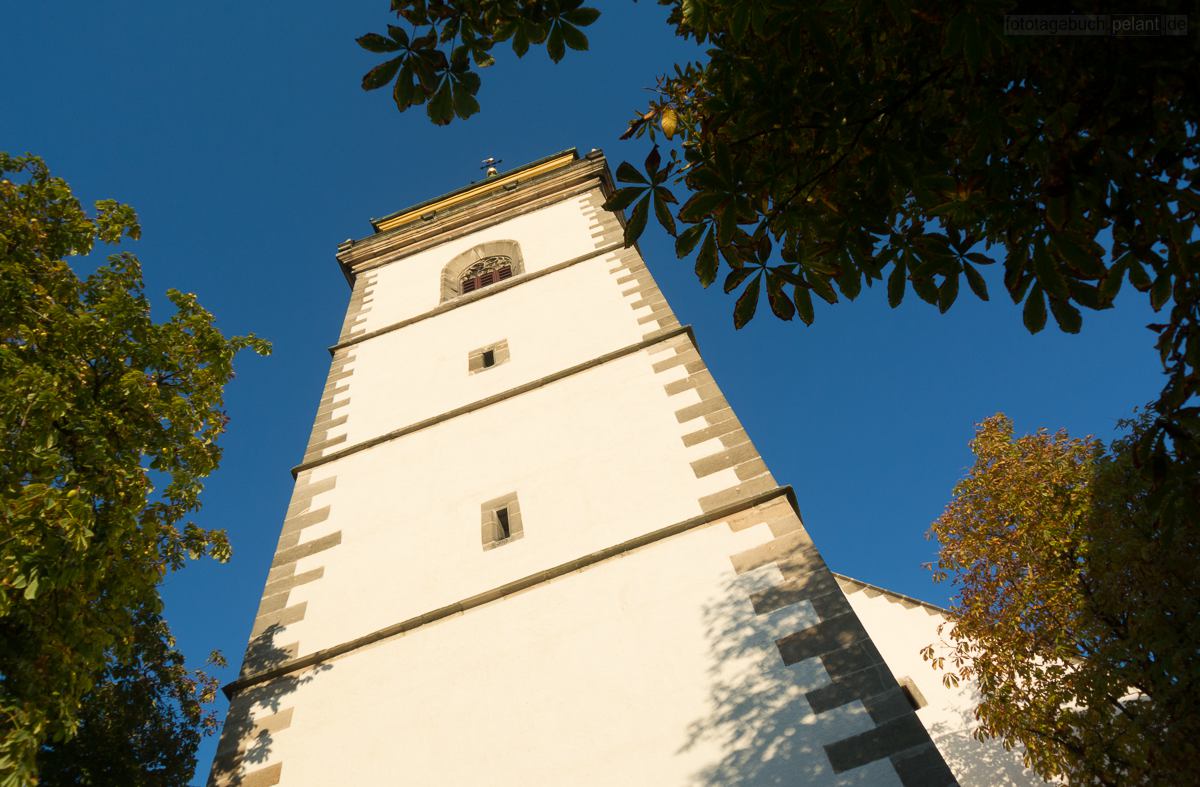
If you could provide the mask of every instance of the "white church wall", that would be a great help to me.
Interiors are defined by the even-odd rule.
[[[834,775],[822,745],[872,728],[872,721],[859,702],[816,716],[809,709],[803,692],[829,681],[816,659],[784,667],[774,646],[775,638],[816,621],[809,605],[795,605],[767,620],[754,614],[746,590],[781,582],[774,567],[737,577],[728,556],[771,539],[765,525],[737,532],[715,523],[366,648],[300,676],[287,701],[295,706],[288,729],[273,736],[266,759],[256,765],[282,764],[284,784],[537,785],[899,785],[895,771],[885,759]]]
[[[588,218],[583,209],[589,202],[587,195],[581,194],[512,218],[497,226],[480,230],[398,259],[371,270],[375,278],[372,308],[361,328],[371,331],[423,313],[439,305],[441,298],[441,270],[457,255],[485,242],[495,240],[512,240],[519,243],[526,273],[537,271],[594,251],[596,245],[590,233]]]
[[[329,646],[701,513],[700,498],[738,484],[732,468],[698,478],[690,463],[721,449],[719,439],[686,446],[679,437],[696,426],[679,423],[674,411],[699,399],[693,390],[669,398],[663,385],[684,373],[683,367],[655,374],[651,351],[642,351],[338,460],[317,470],[314,476],[337,475],[337,487],[321,498],[332,510],[327,520],[306,530],[306,542],[340,531],[341,543],[334,549],[300,560],[297,573],[324,566],[322,581],[294,588],[288,604],[308,603],[304,619],[288,626],[287,639],[299,638],[306,652]],[[518,494],[525,536],[499,548],[485,551],[481,544],[480,504],[510,492]]]
[[[350,445],[563,370],[641,341],[644,330],[610,271],[618,257],[608,253],[516,287],[492,294],[468,306],[444,312],[353,346],[354,372],[348,405],[341,412],[349,416],[344,432]],[[467,369],[470,351],[506,340],[510,357],[503,363],[473,374]]]
[[[931,737],[963,787],[1021,787],[1046,783],[1022,764],[1020,751],[1006,752],[998,740],[977,741],[970,735],[977,726],[973,712],[978,703],[978,694],[970,683],[964,682],[956,687],[946,687],[942,682],[942,673],[933,670],[920,654],[921,648],[940,641],[936,628],[945,621],[945,616],[929,607],[912,603],[903,604],[896,597],[842,581],[847,598],[897,680],[911,679],[929,704],[916,712],[929,732]]]

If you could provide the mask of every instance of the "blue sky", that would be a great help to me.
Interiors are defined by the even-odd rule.
[[[131,246],[145,265],[148,292],[160,303],[168,286],[196,292],[227,333],[254,331],[275,342],[271,359],[242,356],[227,398],[231,421],[222,469],[209,482],[198,523],[228,529],[236,552],[230,565],[196,564],[167,581],[167,614],[183,649],[198,663],[214,647],[232,659],[222,681],[235,675],[291,488],[289,468],[301,458],[349,292],[332,255],[339,240],[370,234],[367,221],[478,179],[478,160],[493,154],[512,167],[567,147],[604,149],[612,165],[645,157],[644,142],[616,140],[657,75],[692,51],[672,38],[655,3],[606,3],[604,16],[589,32],[593,50],[554,67],[540,49],[520,61],[503,53],[484,77],[481,116],[437,129],[420,113],[397,114],[386,92],[362,93],[358,79],[379,58],[358,49],[353,38],[387,23],[387,1],[140,3],[114,2],[20,3],[7,8],[0,71],[7,76],[0,125],[0,150],[41,154],[86,203],[109,196],[133,204],[143,221],[144,239]],[[750,327],[734,332],[729,297],[698,287],[690,261],[676,261],[668,237],[651,227],[640,246],[681,322],[693,324],[704,357],[779,481],[796,487],[805,522],[832,569],[924,599],[944,604],[948,589],[932,585],[923,567],[936,549],[923,535],[972,459],[967,446],[976,422],[1000,410],[1010,414],[1021,432],[1043,427],[1111,438],[1116,421],[1153,397],[1161,383],[1144,299],[1129,290],[1108,313],[1086,313],[1082,335],[1026,334],[1018,312],[993,280],[994,301],[980,304],[965,290],[947,316],[915,299],[892,311],[878,285],[853,303],[819,307],[815,326],[777,322],[763,309]],[[206,741],[195,783],[202,784],[216,740]]]

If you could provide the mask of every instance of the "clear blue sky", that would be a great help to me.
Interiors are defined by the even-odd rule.
[[[271,359],[243,356],[227,399],[231,422],[222,469],[209,482],[199,523],[228,529],[236,552],[230,565],[195,564],[167,582],[167,614],[183,649],[198,662],[214,647],[232,659],[222,681],[234,678],[292,486],[288,469],[301,458],[349,292],[332,255],[339,240],[370,234],[367,221],[479,178],[478,160],[493,154],[512,167],[567,147],[603,148],[612,164],[644,157],[643,143],[616,140],[657,74],[690,51],[672,38],[655,3],[604,3],[605,15],[589,32],[593,50],[554,67],[541,49],[518,61],[509,54],[484,75],[481,116],[435,129],[421,113],[397,114],[386,91],[365,94],[358,79],[379,58],[359,50],[352,38],[389,22],[386,1],[153,3],[113,2],[19,3],[7,7],[0,70],[6,77],[0,124],[0,150],[41,154],[86,203],[108,196],[133,204],[143,223],[144,239],[132,246],[145,265],[148,290],[160,304],[168,286],[196,292],[228,333],[255,331],[276,345]],[[941,604],[947,597],[922,568],[935,552],[923,535],[972,459],[966,446],[976,421],[1005,410],[1023,432],[1044,426],[1110,438],[1116,421],[1153,397],[1161,383],[1143,298],[1127,291],[1113,311],[1086,314],[1082,335],[1026,334],[1015,308],[993,281],[994,301],[982,305],[965,290],[948,316],[916,300],[891,311],[879,286],[854,303],[819,308],[814,327],[775,321],[764,308],[748,329],[733,331],[728,297],[698,287],[690,261],[677,261],[666,236],[652,228],[640,246],[681,321],[693,324],[705,359],[777,478],[796,487],[806,524],[834,570]],[[195,783],[202,784],[216,740],[206,741]]]

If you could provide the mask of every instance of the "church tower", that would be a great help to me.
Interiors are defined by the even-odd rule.
[[[209,785],[900,785],[952,785],[955,779],[801,524],[792,490],[774,479],[701,359],[692,331],[678,323],[636,248],[623,248],[621,217],[601,207],[613,185],[602,153],[567,150],[372,222],[374,234],[337,248],[352,293],[305,455],[294,471],[295,485],[239,678],[225,688],[231,703]]]

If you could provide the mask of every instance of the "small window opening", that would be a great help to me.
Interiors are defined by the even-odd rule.
[[[918,710],[925,706],[927,702],[910,677],[903,677],[897,681],[900,688],[906,699],[914,711]]]
[[[468,373],[473,374],[499,366],[509,361],[510,355],[507,340],[502,340],[471,350],[468,354]]]
[[[461,292],[465,294],[512,277],[512,259],[503,255],[493,255],[477,262],[468,268],[461,277]]]
[[[519,503],[515,492],[504,496],[487,501],[481,505],[482,546],[485,551],[516,541],[523,537],[522,517]]]

